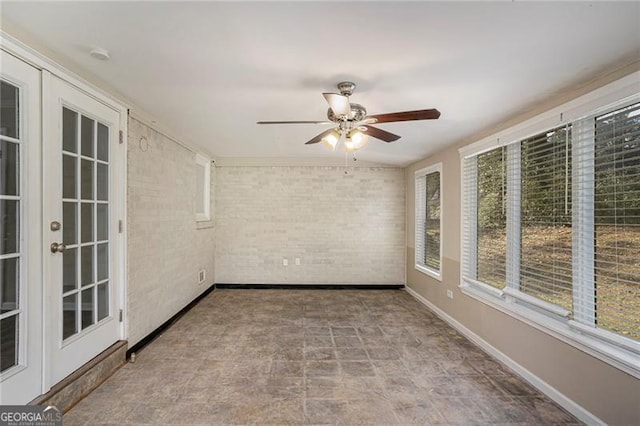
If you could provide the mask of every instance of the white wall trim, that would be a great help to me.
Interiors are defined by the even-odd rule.
[[[314,158],[286,157],[216,157],[215,161],[216,167],[261,167],[259,166],[274,167],[303,166],[328,166],[345,168],[345,163],[344,158],[340,157]],[[356,163],[349,159],[348,166],[349,169],[356,168],[391,168],[404,169],[400,166],[359,160]]]
[[[405,286],[405,290],[418,301],[424,305],[442,319],[490,355],[503,363],[519,376],[540,391],[560,405],[579,419],[589,425],[605,425],[606,423],[580,405],[534,374],[480,337],[444,311],[433,304],[410,287]]]

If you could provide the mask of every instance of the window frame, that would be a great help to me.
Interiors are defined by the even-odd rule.
[[[474,238],[472,234],[478,223],[465,223],[473,210],[471,191],[478,191],[472,188],[467,180],[471,169],[465,169],[468,163],[471,168],[477,155],[503,146],[518,146],[521,141],[547,131],[570,123],[574,126],[582,126],[595,117],[618,108],[640,101],[640,71],[629,75],[496,134],[459,149],[461,170],[461,191],[460,195],[461,209],[460,223],[461,235],[460,289],[465,295],[469,296],[583,351],[635,377],[640,379],[640,342],[625,338],[613,332],[583,324],[571,319],[569,311],[522,293],[508,279],[504,289],[498,289],[468,277],[475,266],[476,246],[473,246]],[[586,291],[581,283],[584,277],[580,268],[585,260],[584,247],[589,256],[588,236],[582,236],[577,243],[574,238],[574,248],[578,253],[573,256],[574,272],[574,302],[576,292]],[[515,248],[510,240],[507,244],[507,269],[513,266],[513,262],[518,258],[520,241]],[[586,208],[574,205],[574,231],[583,224],[575,219],[580,210]],[[579,307],[574,307],[574,317],[579,314]],[[575,181],[573,191],[577,190]],[[508,223],[507,236],[510,231]]]
[[[414,235],[415,239],[414,244],[415,249],[414,260],[414,266],[416,270],[437,280],[442,282],[442,260],[443,240],[442,236],[443,188],[442,162],[440,162],[417,170],[414,175],[414,194],[415,198],[414,231]],[[427,212],[425,203],[424,210],[425,217],[419,217],[421,212],[420,205],[423,199],[426,204],[426,197],[422,198],[425,194],[419,194],[417,190],[417,184],[419,180],[425,179],[425,189],[426,187],[426,176],[435,173],[439,174],[439,195],[440,209],[439,228],[440,237],[438,258],[439,256],[439,269],[435,269],[419,262],[419,258],[424,257],[424,253],[420,254],[418,251],[418,239],[422,238],[422,246],[426,252],[425,228],[418,225],[425,222]]]
[[[211,220],[211,159],[197,152],[195,156],[196,176],[196,180],[198,175],[197,173],[198,167],[203,167],[204,171],[203,181],[203,195],[202,193],[204,207],[204,211],[198,211],[199,207],[197,201],[198,194],[195,194],[196,196],[194,203],[194,209],[196,218],[196,222],[205,222]],[[194,192],[195,193],[197,190],[197,185]]]

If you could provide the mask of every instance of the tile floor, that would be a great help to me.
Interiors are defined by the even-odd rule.
[[[135,364],[127,364],[64,416],[64,425],[127,424],[337,424],[346,425],[369,424],[580,424],[575,418],[503,367],[447,325],[405,292],[400,290],[215,290],[139,353]]]

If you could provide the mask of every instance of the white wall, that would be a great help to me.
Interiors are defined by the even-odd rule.
[[[404,171],[398,168],[368,167],[354,168],[346,176],[344,167],[322,166],[218,166],[216,173],[217,185],[215,206],[217,227],[216,282],[238,284],[404,284],[405,233],[405,202]],[[283,266],[283,257],[289,260],[289,266]],[[300,266],[294,264],[296,256],[300,259]]]
[[[214,259],[215,233],[211,223],[206,227],[197,226],[195,218],[195,186],[196,166],[194,153],[137,120],[129,118],[129,127],[127,177],[128,181],[128,219],[127,223],[128,239],[128,263],[127,312],[129,348],[135,344],[175,314],[210,286],[214,281]],[[198,284],[198,272],[201,268],[206,270],[206,281]],[[143,136],[147,140],[145,152],[145,142],[139,142]]]

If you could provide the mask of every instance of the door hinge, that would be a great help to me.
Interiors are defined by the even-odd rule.
[[[123,311],[121,308],[119,311],[119,322],[123,322]]]
[[[124,140],[124,135],[122,130],[120,130],[119,133],[119,144],[123,144]]]
[[[124,221],[120,220],[118,222],[118,232],[121,233],[123,232],[123,222]]]

